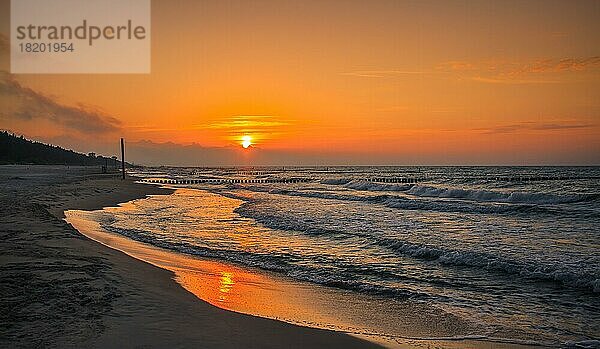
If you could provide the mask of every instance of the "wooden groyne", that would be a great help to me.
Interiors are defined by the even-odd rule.
[[[583,180],[596,179],[600,179],[600,177],[596,176],[520,176],[510,177],[503,177],[485,178],[488,179],[493,179],[497,181],[514,182],[522,182],[543,181],[550,181],[573,180]]]
[[[320,182],[327,183],[328,177],[303,177],[299,178],[145,178],[140,180],[147,183],[168,184],[180,184],[184,185],[199,184],[258,184],[281,183],[301,183]],[[453,180],[466,181],[478,181],[519,182],[556,181],[573,180],[598,180],[600,177],[596,176],[486,176],[488,177],[480,176],[469,177],[463,176],[452,177]],[[434,177],[413,176],[411,177],[369,177],[355,180],[358,180],[375,183],[406,184],[413,184],[431,181],[437,179]]]
[[[299,183],[320,182],[323,178],[202,178],[198,179],[172,178],[146,178],[141,180],[148,183],[167,184],[182,184],[186,185],[195,184],[257,184],[280,183]],[[423,181],[423,178],[411,177],[399,177],[395,178],[391,177],[381,177],[379,178],[366,178],[361,180],[376,183],[415,183]]]
[[[487,181],[510,182],[529,182],[552,181],[581,180],[596,180],[600,179],[600,176],[555,176],[551,175],[543,176],[522,175],[520,176],[472,176],[474,177],[461,176],[453,177],[452,180],[477,181]]]
[[[417,177],[383,177],[379,178],[369,178],[363,179],[363,180],[376,183],[413,183],[422,182],[426,179],[418,177]]]
[[[216,178],[212,178],[210,179],[142,179],[143,182],[165,184],[231,184],[235,183],[242,184],[276,183],[303,183],[315,181],[313,179],[307,178],[299,178],[277,179],[256,179]]]

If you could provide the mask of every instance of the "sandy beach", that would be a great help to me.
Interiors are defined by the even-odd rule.
[[[135,183],[131,180],[123,181],[111,175],[98,175],[91,169],[57,166],[2,166],[0,170],[1,202],[0,284],[1,294],[0,347],[154,348],[202,347],[207,348],[292,348],[299,347],[360,348],[377,347],[375,344],[341,333],[293,325],[278,321],[254,317],[223,310],[202,301],[173,281],[173,273],[135,259],[84,237],[63,220],[63,211],[69,209],[98,209],[153,194],[169,193],[166,189]]]

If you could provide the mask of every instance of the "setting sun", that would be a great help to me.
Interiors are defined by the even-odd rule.
[[[251,144],[252,146],[252,137],[248,135],[246,135],[242,137],[242,145],[244,148],[248,148]]]

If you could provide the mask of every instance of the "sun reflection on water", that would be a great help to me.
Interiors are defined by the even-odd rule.
[[[218,297],[219,302],[224,302],[227,298],[227,293],[228,293],[232,290],[233,286],[235,283],[233,279],[233,273],[227,272],[221,272],[221,276],[219,282],[219,293],[220,291],[219,298]]]

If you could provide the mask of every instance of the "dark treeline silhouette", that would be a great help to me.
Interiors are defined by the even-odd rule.
[[[96,156],[93,152],[87,155],[70,150],[65,149],[61,147],[42,143],[26,139],[22,136],[17,136],[6,131],[0,131],[0,164],[32,164],[55,165],[90,166],[98,166],[119,167],[120,161],[113,157]]]

